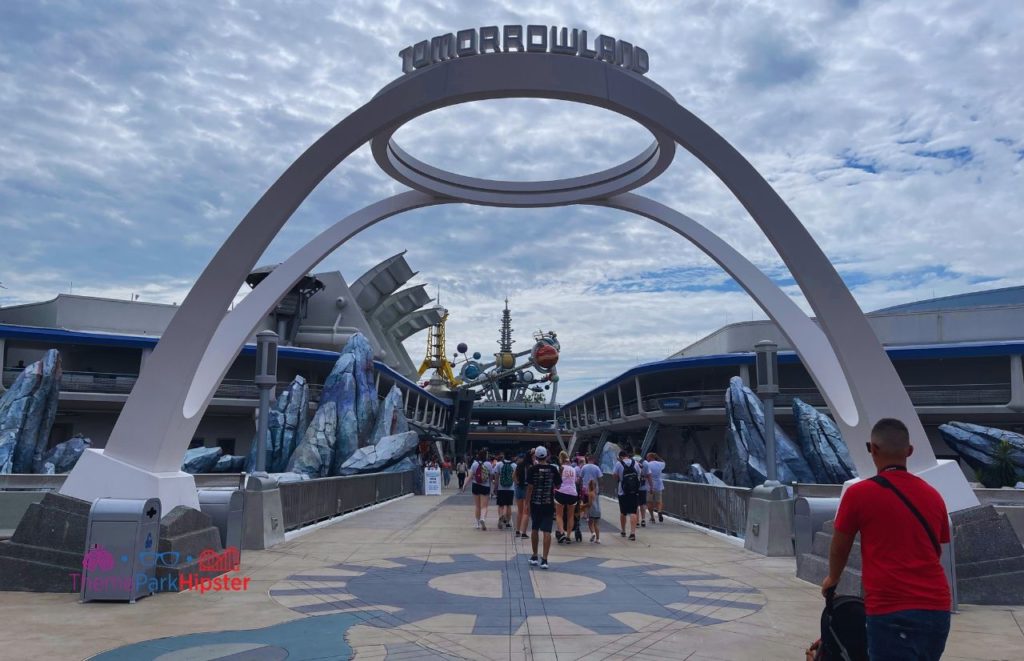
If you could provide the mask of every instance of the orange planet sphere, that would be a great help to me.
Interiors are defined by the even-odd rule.
[[[549,344],[540,344],[534,348],[533,354],[534,362],[543,369],[550,369],[556,365],[559,359],[559,352],[555,347]]]

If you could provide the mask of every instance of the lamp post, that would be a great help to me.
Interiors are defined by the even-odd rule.
[[[777,344],[769,340],[763,340],[755,344],[756,362],[757,392],[762,401],[764,414],[766,449],[766,485],[773,486],[779,486],[776,455],[776,444],[774,414],[774,405],[775,397],[779,393],[778,380]]]
[[[266,330],[256,334],[257,343],[255,383],[259,389],[260,398],[259,405],[256,461],[255,468],[256,474],[266,475],[266,458],[270,400],[277,382],[277,360],[278,334],[272,331]]]

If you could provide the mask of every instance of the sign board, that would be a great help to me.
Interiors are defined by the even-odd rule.
[[[441,495],[442,479],[440,468],[426,468],[424,471],[424,495]]]

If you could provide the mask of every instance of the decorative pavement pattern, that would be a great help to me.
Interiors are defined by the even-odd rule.
[[[422,557],[401,557],[360,565],[343,563],[290,576],[272,587],[270,596],[286,607],[306,615],[373,611],[363,624],[384,628],[424,625],[425,621],[442,615],[473,616],[472,635],[517,635],[531,616],[560,617],[591,633],[616,635],[636,633],[653,617],[690,627],[718,624],[759,612],[766,600],[759,590],[720,576],[656,564],[588,557],[564,560],[548,571],[529,567],[526,555],[519,554],[507,559],[490,559],[473,553]]]
[[[126,646],[91,657],[91,661],[138,661],[142,659],[157,661],[280,661],[286,659],[316,659],[320,661],[348,660],[352,658],[352,650],[344,640],[344,632],[362,618],[348,614],[338,614],[320,618],[305,618],[255,630],[227,631],[162,638]]]

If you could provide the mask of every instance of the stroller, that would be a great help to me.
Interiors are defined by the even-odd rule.
[[[826,605],[822,613],[820,625],[821,638],[813,644],[807,653],[807,661],[867,661],[866,617],[864,602],[859,596],[835,596],[835,588],[831,588],[826,594]]]

